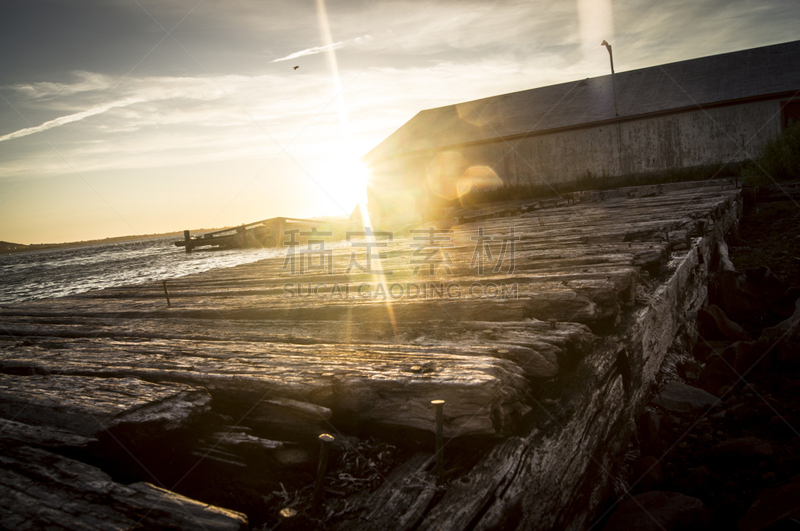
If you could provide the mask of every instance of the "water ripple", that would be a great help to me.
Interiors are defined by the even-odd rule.
[[[280,248],[264,249],[241,249],[186,253],[183,249],[174,246],[175,237],[162,237],[142,240],[19,253],[0,256],[0,304],[71,295],[91,290],[126,285],[132,285],[174,278],[218,268],[225,268],[283,255],[285,250]]]

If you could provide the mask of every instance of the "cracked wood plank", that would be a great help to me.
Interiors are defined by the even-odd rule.
[[[63,429],[85,437],[94,437],[103,431],[122,428],[151,429],[156,426],[159,431],[173,430],[185,424],[190,417],[208,411],[211,398],[206,389],[178,384],[159,385],[132,378],[103,378],[62,374],[46,376],[25,376],[0,374],[0,416],[23,423]],[[51,367],[53,373],[58,367]]]
[[[198,502],[147,483],[137,483],[127,486],[115,482],[106,474],[94,467],[47,451],[23,446],[8,446],[0,444],[0,528],[18,531],[49,529],[81,530],[90,529],[118,530],[141,529],[173,529],[197,531],[243,531],[247,529],[247,519],[243,514]]]
[[[484,355],[486,348],[464,349],[451,345],[440,347],[407,347],[395,345],[345,346],[265,345],[249,343],[149,341],[141,342],[88,340],[80,342],[54,339],[37,345],[20,346],[0,351],[0,372],[33,372],[59,374],[60,376],[38,376],[36,380],[16,380],[16,387],[24,388],[23,382],[35,382],[45,391],[50,385],[54,389],[69,375],[102,385],[103,378],[133,378],[161,382],[178,382],[207,388],[211,393],[240,398],[248,409],[257,404],[250,414],[251,420],[275,416],[264,410],[275,406],[269,399],[280,398],[311,403],[360,420],[434,431],[429,401],[441,398],[452,404],[445,419],[445,430],[448,435],[479,434],[499,435],[515,431],[520,418],[528,411],[529,384],[521,368],[512,362]],[[52,392],[36,411],[54,417],[48,421],[70,424],[65,413],[51,409],[57,402],[48,402]],[[7,405],[0,401],[0,412],[7,407],[6,416],[33,397],[33,391],[26,393],[21,403],[10,386]],[[94,420],[86,416],[82,431],[91,432]],[[92,394],[86,394],[82,403],[87,409],[92,407]],[[93,412],[95,416],[110,415],[118,410]],[[4,376],[9,386],[15,381],[9,376]],[[175,393],[182,388],[165,386]]]

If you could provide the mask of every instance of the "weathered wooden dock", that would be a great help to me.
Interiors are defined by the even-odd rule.
[[[197,435],[199,447],[228,451],[217,458],[247,464],[232,446],[209,444],[215,437],[191,422],[213,413],[231,420],[222,432],[249,434],[265,454],[279,447],[270,443],[305,444],[323,431],[334,432],[345,426],[391,426],[393,430],[435,430],[432,399],[444,399],[445,438],[495,437],[496,444],[470,471],[431,487],[430,460],[413,458],[375,493],[352,499],[356,509],[336,517],[340,529],[543,529],[584,527],[604,501],[614,467],[633,433],[633,419],[639,414],[668,347],[679,332],[692,333],[694,313],[706,301],[706,282],[719,241],[743,213],[739,190],[726,180],[578,193],[548,202],[526,201],[469,209],[411,233],[354,237],[350,247],[291,246],[286,256],[168,281],[169,307],[161,284],[108,289],[65,298],[0,307],[0,417],[8,419],[0,430],[16,461],[0,470],[0,485],[8,484],[10,474],[34,475],[33,467],[60,468],[52,448],[104,446],[111,438],[131,448],[148,448],[147,437],[164,441],[176,430]],[[35,499],[68,499],[72,489],[55,481],[46,495],[32,487],[25,494],[30,503],[13,508],[19,519],[0,519],[0,526],[23,529],[22,519],[38,516]],[[366,271],[368,242],[385,244],[370,251],[384,256]],[[77,480],[84,489],[100,471],[95,469]],[[128,509],[109,502],[108,512],[126,516]],[[238,515],[221,511],[229,525],[239,525]],[[10,490],[0,492],[0,505],[9,505]]]
[[[305,242],[311,234],[322,233],[319,237],[323,237],[327,233],[331,238],[335,234],[337,239],[342,239],[347,229],[358,229],[357,224],[347,221],[332,222],[320,219],[310,219],[275,217],[230,228],[206,232],[193,237],[190,230],[184,230],[184,239],[174,242],[175,246],[185,248],[186,252],[190,252],[196,248],[217,248],[222,249],[259,247],[264,248],[276,247],[284,241],[284,231],[294,231],[300,233],[302,228],[308,232],[301,241]]]

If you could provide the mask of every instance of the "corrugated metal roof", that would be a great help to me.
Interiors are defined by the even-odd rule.
[[[364,157],[369,160],[416,151],[585,125],[614,119],[612,81],[609,75],[506,94],[454,105],[421,111]],[[785,43],[617,73],[616,78],[618,107],[620,119],[693,107],[800,90],[800,41]]]

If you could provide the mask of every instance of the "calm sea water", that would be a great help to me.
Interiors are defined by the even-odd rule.
[[[10,254],[0,256],[0,303],[8,303],[70,295],[90,290],[125,285],[131,285],[174,278],[218,268],[225,268],[285,254],[285,249],[277,248],[185,252],[183,248],[174,246],[172,242],[180,238],[173,236],[123,242]]]

